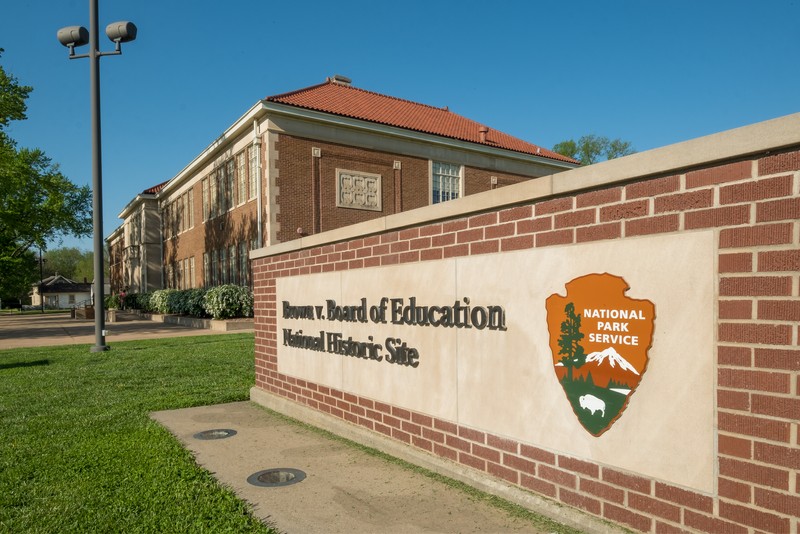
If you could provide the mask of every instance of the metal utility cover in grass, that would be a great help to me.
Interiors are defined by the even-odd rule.
[[[279,487],[291,485],[300,482],[306,478],[305,472],[296,469],[286,468],[278,468],[259,471],[249,476],[247,482],[253,485],[263,487]]]
[[[230,429],[212,429],[196,433],[193,437],[196,439],[205,440],[209,440],[224,439],[236,435],[237,431]]]

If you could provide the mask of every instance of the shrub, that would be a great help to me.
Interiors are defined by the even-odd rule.
[[[236,285],[224,285],[211,288],[206,292],[204,305],[206,313],[215,319],[224,319],[238,317],[253,317],[253,296],[248,288]]]
[[[151,311],[162,314],[166,314],[171,313],[169,307],[169,300],[170,294],[175,292],[178,290],[170,289],[166,289],[164,290],[157,290],[152,293],[150,299],[150,305]]]
[[[104,301],[104,305],[106,309],[117,309],[121,307],[120,305],[121,303],[120,298],[118,294],[111,294],[105,296]]]

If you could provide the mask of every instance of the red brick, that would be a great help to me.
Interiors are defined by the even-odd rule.
[[[652,197],[677,191],[680,189],[680,176],[674,175],[630,184],[625,187],[626,199],[630,200],[635,198]]]
[[[629,492],[628,497],[628,506],[652,516],[657,516],[673,522],[680,522],[681,518],[681,511],[680,507],[646,496],[633,492]]]
[[[516,228],[516,223],[512,222],[507,223],[485,228],[485,239],[495,239],[503,237],[507,237],[515,234]]]
[[[586,210],[576,211],[558,214],[554,216],[554,224],[556,229],[571,228],[571,227],[588,225],[596,222],[596,209],[584,209]]]
[[[537,473],[539,477],[563,486],[574,489],[576,488],[577,476],[571,473],[558,469],[553,468],[546,465],[539,464]]]
[[[622,523],[642,532],[650,532],[652,525],[652,519],[624,508],[608,503],[604,503],[603,508],[603,517],[615,522]]]
[[[577,228],[576,239],[577,243],[610,239],[616,239],[621,237],[622,228],[620,222],[611,223]]]
[[[488,461],[497,463],[500,462],[501,457],[501,453],[499,451],[486,447],[473,443],[472,446],[472,454],[480,458],[484,459]]]
[[[721,457],[719,460],[719,475],[742,481],[745,481],[786,491],[788,490],[789,476],[788,471],[764,466],[736,459]]]
[[[447,435],[445,439],[446,445],[452,448],[457,449],[461,451],[469,453],[471,450],[471,444],[467,441],[451,435]]]
[[[512,454],[503,453],[503,464],[510,468],[532,475],[535,474],[536,463]]]
[[[689,531],[677,526],[668,523],[664,523],[657,520],[655,524],[655,534],[688,534]]]
[[[431,237],[422,237],[415,239],[411,240],[409,244],[410,250],[416,250],[427,249],[431,247]]]
[[[564,229],[550,232],[545,232],[536,234],[536,247],[541,247],[557,245],[569,244],[574,242],[574,229]]]
[[[434,443],[434,454],[448,459],[457,463],[458,459],[458,452],[445,446],[441,445],[437,443]]]
[[[484,230],[481,226],[481,228],[474,228],[457,232],[456,237],[457,243],[464,243],[468,242],[477,241],[483,239],[484,234]]]
[[[641,477],[627,474],[607,468],[603,468],[602,473],[602,480],[615,485],[624,487],[641,493],[650,494],[651,490],[651,481]]]
[[[604,500],[613,502],[619,504],[624,504],[625,491],[610,485],[590,479],[580,478],[579,485],[580,491],[594,495]]]
[[[455,244],[456,237],[456,233],[448,233],[446,234],[438,235],[431,238],[431,247],[439,247],[451,245]]]
[[[788,276],[742,276],[738,277],[724,277],[720,282],[720,296],[790,296],[792,293],[792,278]]]
[[[733,272],[753,272],[753,254],[748,252],[749,253],[734,253],[720,254],[718,270],[720,273]]]
[[[779,154],[771,155],[758,160],[758,171],[759,175],[766,175],[789,171],[800,170],[800,152],[795,151]]]
[[[468,228],[468,219],[457,219],[459,220],[449,221],[443,223],[443,233],[447,233],[460,231]]]
[[[765,489],[756,487],[754,499],[756,506],[766,509],[773,510],[786,515],[793,516],[797,516],[798,511],[800,511],[800,497],[796,496],[788,495]]]
[[[743,391],[734,391],[722,389],[717,389],[717,399],[718,407],[724,409],[743,411],[749,411],[750,407],[750,393]]]
[[[755,351],[755,367],[769,369],[779,369],[791,371],[800,371],[800,350],[780,349],[775,349],[757,348]]]
[[[712,207],[714,200],[714,191],[710,189],[701,190],[664,196],[656,197],[654,204],[654,214],[669,212],[693,210]]]
[[[718,347],[718,363],[721,365],[729,365],[750,367],[752,360],[752,349],[745,347],[735,347],[722,345]]]
[[[469,255],[469,244],[461,244],[447,247],[444,247],[443,252],[443,257],[446,258],[466,256]]]
[[[745,503],[750,503],[752,498],[752,487],[751,485],[735,481],[720,477],[718,480],[718,492],[719,496]]]
[[[695,229],[739,225],[748,224],[750,221],[750,208],[747,204],[720,208],[716,208],[694,211],[686,213],[684,219],[684,228],[688,230]]]
[[[421,414],[415,412],[411,412],[411,421],[417,424],[428,427],[432,427],[433,423],[433,418],[429,416]]]
[[[432,236],[441,234],[443,231],[443,224],[432,224],[426,226],[420,227],[419,232],[420,237]],[[365,239],[365,244],[368,243],[369,238]]]
[[[622,187],[615,187],[612,188],[578,194],[576,198],[576,207],[581,208],[603,204],[607,204],[620,201],[622,197]]]
[[[523,220],[517,222],[516,231],[517,235],[539,232],[551,230],[553,226],[553,217],[550,216],[533,219]]]
[[[731,301],[719,301],[719,319],[752,319],[752,314],[753,304],[751,300],[735,300]]]
[[[720,434],[718,437],[718,450],[720,455],[732,456],[745,459],[752,459],[752,442],[751,440]]]
[[[754,442],[754,459],[761,462],[797,470],[800,470],[800,449],[793,447],[789,447],[760,442]]]
[[[573,207],[573,201],[572,197],[565,197],[546,201],[539,203],[534,206],[536,216],[571,210]]]
[[[600,222],[607,222],[628,219],[640,218],[649,214],[649,200],[638,200],[610,206],[605,206],[600,209]]]
[[[412,443],[415,447],[431,452],[433,451],[433,443],[430,441],[419,436],[413,435],[412,438]]]
[[[750,161],[742,161],[708,169],[690,172],[686,174],[686,188],[690,189],[698,187],[707,186],[721,183],[740,180],[752,177],[752,165]]]
[[[762,272],[783,271],[800,271],[800,250],[783,250],[781,251],[770,251],[760,252],[758,256],[758,270]]]
[[[791,344],[792,330],[789,325],[756,324],[738,323],[720,323],[718,331],[718,338],[720,342],[747,343],[774,345],[787,345]]]
[[[559,455],[558,458],[558,466],[562,468],[589,476],[593,478],[599,478],[599,467],[595,464]]]
[[[518,442],[509,439],[496,436],[489,434],[487,437],[487,444],[490,446],[505,452],[516,453],[518,452]]]
[[[711,534],[746,534],[750,531],[745,527],[716,518],[697,513],[690,510],[684,510],[684,523],[687,527]]]
[[[474,242],[470,244],[470,255],[489,254],[498,252],[500,247],[500,241],[496,239],[495,240],[483,241]]]
[[[791,195],[792,189],[792,176],[780,176],[756,181],[749,181],[739,184],[732,185],[720,188],[719,194],[720,202],[722,205],[756,201],[771,198],[776,198]]]
[[[498,216],[497,212],[491,212],[489,213],[473,216],[468,219],[468,224],[469,228],[490,226],[496,224],[498,220]]]
[[[458,426],[453,423],[439,419],[434,419],[434,428],[451,434],[457,434],[458,430]]]
[[[792,223],[779,223],[777,224],[727,229],[720,230],[720,248],[739,248],[766,245],[770,245],[787,244],[792,242]]]
[[[427,439],[439,443],[445,443],[445,434],[441,432],[436,431],[429,428],[422,428],[422,436]]]
[[[517,221],[517,220],[529,218],[533,216],[533,207],[529,205],[527,206],[520,206],[504,210],[499,213],[499,221],[501,222]]]
[[[556,458],[555,454],[542,449],[523,444],[520,444],[520,454],[525,457],[532,459],[538,462],[546,463],[555,466]]]
[[[443,258],[443,250],[439,248],[434,249],[424,250],[420,251],[420,260],[423,261],[439,260]]]
[[[486,461],[482,459],[460,451],[458,462],[478,470],[481,471],[486,471]]]
[[[534,244],[534,235],[521,235],[521,236],[505,238],[501,240],[501,249],[503,252],[533,248]]]
[[[679,214],[671,214],[669,215],[650,217],[641,219],[627,220],[625,223],[625,236],[628,237],[678,231],[679,225]]]
[[[556,496],[556,486],[552,483],[524,474],[520,474],[520,485],[530,490],[547,496],[553,498]]]
[[[786,220],[795,220],[800,219],[800,198],[796,198],[784,199],[775,201],[759,203],[756,206],[756,222],[764,222]]]
[[[498,464],[491,462],[487,462],[487,469],[488,473],[494,476],[505,480],[514,484],[519,484],[519,475],[518,471],[506,468]]]
[[[719,508],[719,517],[729,519],[743,525],[748,525],[761,530],[778,534],[783,534],[789,531],[790,522],[788,518],[782,518],[771,513],[760,511],[756,509],[722,501],[720,501]]]
[[[718,412],[718,427],[721,432],[729,432],[735,434],[750,436],[776,441],[789,442],[790,426],[788,422],[779,421],[751,416]]]
[[[586,511],[597,516],[601,513],[601,504],[599,500],[583,495],[574,492],[560,487],[559,492],[559,499],[566,504]]]
[[[800,300],[760,300],[758,303],[758,318],[764,320],[789,321],[796,322],[800,322]]]

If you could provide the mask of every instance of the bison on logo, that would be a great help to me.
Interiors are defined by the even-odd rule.
[[[632,395],[638,386],[646,369],[654,329],[655,307],[651,301],[633,299],[624,295],[630,286],[620,277],[606,273],[584,275],[566,284],[566,296],[553,294],[546,301],[549,342],[553,357],[554,371],[581,425],[594,436],[599,436],[609,429],[625,410]]]

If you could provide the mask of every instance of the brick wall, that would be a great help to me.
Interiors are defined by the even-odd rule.
[[[597,516],[642,532],[798,532],[800,504],[800,349],[800,150],[794,149],[621,183],[457,218],[255,259],[256,323],[256,387],[497,478]],[[588,460],[569,456],[279,373],[277,363],[276,279],[285,277],[456,257],[686,231],[714,228],[718,241],[717,354],[707,356],[716,359],[717,471],[716,491],[712,494],[700,493]]]
[[[276,182],[279,192],[277,199],[280,209],[277,219],[279,223],[278,240],[283,242],[298,239],[297,229],[301,227],[306,235],[330,230],[425,206],[430,205],[429,159],[401,155],[280,134],[276,145],[278,177]],[[381,175],[383,210],[379,212],[355,209],[340,208],[336,206],[336,168]],[[464,176],[464,194],[469,195],[492,189],[491,176],[497,176],[498,186],[508,185],[530,179],[524,176],[465,167]],[[314,231],[315,223],[312,202],[314,193],[319,195],[318,231]],[[320,150],[320,157],[312,157],[312,147]],[[393,168],[395,161],[400,163],[400,169]]]

